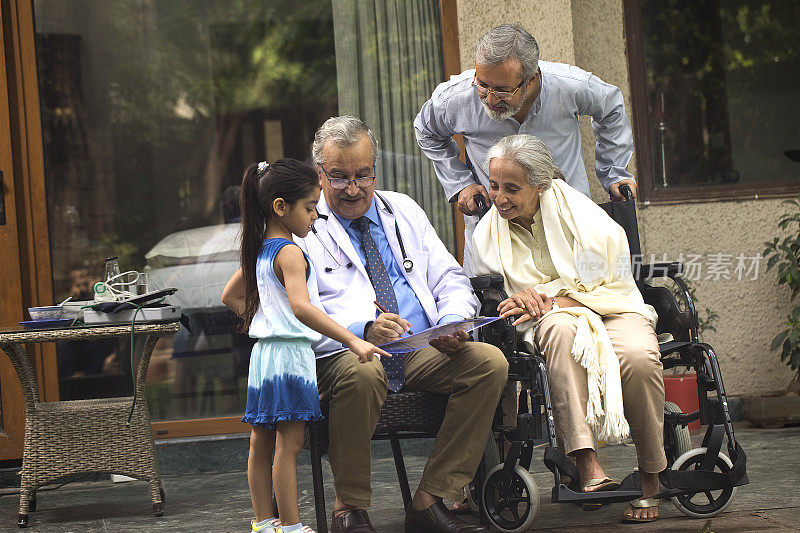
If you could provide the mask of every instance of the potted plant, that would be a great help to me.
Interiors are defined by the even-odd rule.
[[[784,327],[771,341],[771,351],[780,351],[781,359],[794,370],[794,375],[788,386],[786,395],[761,398],[747,398],[743,403],[745,417],[754,424],[773,427],[779,427],[785,424],[800,422],[800,398],[798,394],[800,361],[800,303],[796,303],[786,317]],[[766,270],[776,269],[778,285],[786,285],[791,291],[791,299],[793,303],[800,290],[800,203],[799,198],[783,201],[790,207],[790,211],[782,216],[778,224],[779,229],[790,234],[782,239],[774,237],[772,241],[765,242],[765,249],[763,255],[767,262]]]

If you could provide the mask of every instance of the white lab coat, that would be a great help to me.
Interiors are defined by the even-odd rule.
[[[414,262],[411,273],[403,272],[419,300],[431,324],[436,325],[444,315],[455,314],[466,318],[475,316],[479,305],[468,278],[461,267],[442,243],[421,207],[407,195],[388,191],[377,191],[372,201],[377,202],[378,211],[387,238],[396,260],[402,267],[403,257],[395,229],[395,221],[400,232],[407,256]],[[317,208],[321,216],[314,223],[315,231],[303,239],[296,239],[297,243],[307,254],[316,273],[320,299],[325,312],[345,328],[354,322],[375,320],[375,292],[366,270],[345,230],[321,195]],[[342,344],[324,336],[313,348],[318,357],[324,357],[342,349]]]

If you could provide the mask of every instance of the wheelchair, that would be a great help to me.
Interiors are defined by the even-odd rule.
[[[663,369],[682,366],[695,368],[700,410],[683,414],[675,404],[666,401],[664,412],[664,443],[668,466],[658,477],[664,490],[653,497],[669,498],[682,513],[695,518],[710,518],[724,511],[732,501],[738,487],[748,483],[745,452],[736,440],[716,354],[711,346],[698,340],[698,318],[688,287],[681,277],[682,265],[677,263],[642,264],[633,196],[627,187],[622,187],[626,201],[600,204],[625,230],[631,250],[633,275],[645,301],[656,309],[659,317],[656,330]],[[625,502],[642,497],[638,472],[627,475],[616,490],[587,493],[581,491],[579,473],[572,461],[558,448],[545,363],[541,354],[518,350],[511,319],[494,322],[476,332],[476,340],[496,345],[503,351],[509,361],[509,380],[519,383],[516,427],[503,426],[503,411],[499,406],[491,428],[495,442],[488,445],[474,480],[468,488],[468,500],[473,510],[499,531],[510,533],[525,531],[533,524],[539,509],[539,490],[530,470],[535,443],[545,441],[543,463],[554,475],[551,502],[575,504]],[[506,298],[502,275],[472,277],[473,287],[481,303],[481,315],[497,316],[497,305]],[[700,448],[692,448],[687,424],[698,419],[706,429]],[[649,284],[656,277],[669,277],[677,286],[685,306],[683,312],[669,288]],[[721,450],[724,441],[728,454]]]

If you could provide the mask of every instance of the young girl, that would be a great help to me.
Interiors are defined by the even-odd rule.
[[[322,334],[345,344],[365,363],[375,355],[390,356],[385,351],[359,338],[320,311],[314,272],[302,250],[291,241],[292,234],[305,238],[317,216],[316,207],[320,194],[317,175],[311,167],[292,159],[280,159],[270,166],[264,161],[245,170],[241,192],[242,222],[241,267],[223,290],[223,302],[243,317],[250,336],[258,339],[251,354],[245,415],[242,420],[252,425],[248,463],[248,481],[256,520],[252,522],[252,532],[314,532],[300,522],[297,500],[296,461],[303,442],[305,421],[321,418],[318,397],[314,354],[310,344],[320,339]],[[273,516],[272,498],[273,480],[280,521]]]

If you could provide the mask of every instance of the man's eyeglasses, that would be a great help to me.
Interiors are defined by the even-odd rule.
[[[349,187],[350,182],[355,184],[359,188],[363,188],[371,186],[374,182],[376,178],[375,176],[350,178],[344,177],[331,177],[321,163],[320,166],[325,174],[330,183],[332,188],[339,190],[343,190]]]
[[[504,91],[495,91],[481,85],[482,82],[480,82],[475,75],[472,84],[481,97],[486,97],[490,93],[500,100],[506,100],[511,99],[527,80],[527,77],[520,82],[512,92]]]

